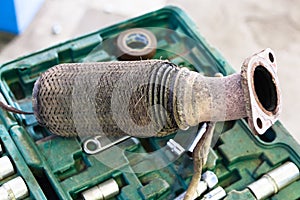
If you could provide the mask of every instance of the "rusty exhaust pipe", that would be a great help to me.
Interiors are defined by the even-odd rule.
[[[33,91],[33,103],[34,113],[39,123],[47,128],[52,132],[61,136],[92,135],[104,133],[106,135],[126,134],[141,137],[164,136],[173,132],[178,129],[184,129],[204,121],[222,121],[238,119],[248,117],[249,126],[255,134],[263,134],[278,118],[281,108],[281,101],[275,55],[271,49],[267,49],[248,58],[243,64],[241,72],[224,77],[206,77],[185,68],[179,68],[168,61],[156,60],[133,61],[67,64],[61,64],[49,69],[35,83]]]

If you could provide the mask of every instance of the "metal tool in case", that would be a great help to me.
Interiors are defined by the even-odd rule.
[[[15,173],[14,168],[12,163],[8,156],[4,156],[0,158],[0,180],[1,180]]]
[[[29,194],[29,192],[26,184],[24,180],[19,176],[3,184],[0,188],[0,200],[17,200],[22,199],[28,196]]]
[[[108,199],[113,197],[119,193],[119,187],[117,183],[114,179],[110,179],[106,181],[85,191],[83,193],[82,191],[82,196],[84,199],[85,200],[103,200]]]

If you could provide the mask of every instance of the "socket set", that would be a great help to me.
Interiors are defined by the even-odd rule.
[[[2,153],[0,159],[0,199],[35,199],[39,200],[50,199],[74,200],[85,199],[150,200],[182,199],[193,174],[193,163],[190,154],[199,138],[205,131],[205,123],[165,137],[155,138],[137,138],[128,136],[122,137],[113,136],[107,137],[96,136],[60,137],[39,125],[33,115],[13,114],[0,109],[0,132]],[[120,23],[20,58],[1,65],[0,72],[1,102],[26,111],[32,111],[32,90],[34,83],[42,72],[53,66],[61,63],[114,61],[118,60],[155,59],[167,59],[179,66],[183,66],[208,76],[228,75],[235,72],[223,57],[214,49],[208,45],[203,37],[197,32],[197,28],[183,11],[175,7],[167,7]],[[238,120],[217,123],[211,148],[195,198],[202,199],[251,199],[292,200],[300,199],[300,183],[299,179],[300,157],[300,146],[284,128],[280,122],[276,122],[264,135],[259,137],[252,134],[245,120]],[[134,46],[140,50],[127,54],[126,48]],[[141,51],[146,45],[151,51]]]
[[[3,125],[0,125],[0,178],[0,200],[8,200],[31,199],[46,199],[46,197],[43,193],[38,183],[32,173],[30,169],[27,165],[21,154],[10,135],[7,131]]]

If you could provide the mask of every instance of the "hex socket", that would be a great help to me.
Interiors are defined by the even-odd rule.
[[[291,162],[287,162],[282,165],[269,172],[264,175],[258,180],[250,184],[248,187],[258,200],[264,199],[276,193],[283,188],[292,183],[298,179],[299,179],[300,175],[298,167],[293,163]]]

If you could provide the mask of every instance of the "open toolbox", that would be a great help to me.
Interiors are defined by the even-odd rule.
[[[65,138],[54,135],[48,130],[40,126],[33,115],[26,115],[14,114],[1,110],[0,115],[1,122],[0,131],[1,144],[4,153],[0,156],[8,156],[14,167],[14,173],[0,181],[1,185],[18,176],[22,177],[27,187],[27,193],[23,199],[82,199],[84,192],[98,185],[106,198],[123,200],[130,199],[174,199],[186,190],[193,174],[193,161],[187,153],[183,153],[179,156],[167,148],[169,140],[187,133],[180,132],[166,137],[141,139],[132,137],[112,138],[105,141],[99,141],[97,137],[81,137]],[[208,76],[213,76],[217,73],[230,74],[235,72],[221,55],[207,44],[204,38],[200,36],[195,25],[182,10],[174,7],[167,7],[120,23],[40,51],[1,65],[0,74],[1,100],[13,106],[27,111],[32,109],[32,88],[39,75],[49,68],[60,63],[113,61],[118,60],[116,41],[117,36],[123,31],[137,27],[146,29],[155,35],[157,42],[157,47],[154,59],[167,59],[179,66],[184,66]],[[218,186],[222,186],[227,194],[227,199],[256,199],[249,193],[236,191],[242,191],[251,183],[259,179],[263,175],[289,161],[295,164],[300,169],[300,146],[284,128],[280,122],[276,122],[263,136],[259,137],[252,134],[245,120],[221,122],[216,125],[214,141],[204,171],[211,170],[217,175],[219,181]],[[300,199],[300,181],[296,180],[267,199],[273,200]],[[199,131],[199,127],[193,127],[188,131],[192,135]],[[98,150],[96,144],[103,143],[105,148]]]

